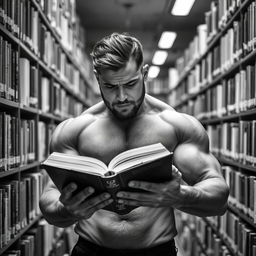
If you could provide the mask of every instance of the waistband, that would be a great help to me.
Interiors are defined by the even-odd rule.
[[[168,250],[168,251],[173,250],[175,253],[176,251],[175,240],[173,239],[169,241],[152,247],[137,249],[114,249],[106,247],[101,246],[93,243],[85,239],[83,239],[80,235],[77,244],[80,248],[82,248],[90,250],[97,252],[104,251],[109,253],[113,252],[114,253],[120,252],[125,253],[133,252],[134,253],[139,253],[143,255],[144,252],[148,252],[152,253],[153,256],[154,254],[154,252],[158,252]]]

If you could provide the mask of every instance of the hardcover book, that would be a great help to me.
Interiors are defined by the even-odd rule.
[[[157,183],[164,182],[171,180],[172,166],[172,159],[173,153],[169,151],[160,143],[150,145],[132,149],[123,152],[114,157],[107,166],[105,163],[95,158],[84,156],[69,155],[64,153],[53,152],[41,165],[46,170],[56,186],[60,191],[67,185],[72,182],[76,183],[78,187],[77,192],[88,186],[92,186],[95,190],[94,196],[103,192],[109,192],[114,200],[112,204],[105,207],[104,209],[116,212],[119,214],[126,214],[136,207],[117,203],[116,193],[121,190],[126,191],[138,191],[140,190],[128,187],[129,180],[137,180]]]

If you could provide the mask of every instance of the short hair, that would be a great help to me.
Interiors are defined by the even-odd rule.
[[[116,71],[126,66],[127,62],[133,57],[137,65],[137,69],[139,69],[143,62],[143,49],[141,44],[138,39],[125,33],[120,34],[115,32],[110,35],[103,38],[95,44],[91,55],[93,62],[94,69],[99,73],[103,70],[107,70],[107,69]]]

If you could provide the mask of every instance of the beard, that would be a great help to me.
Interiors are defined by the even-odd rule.
[[[127,120],[132,118],[135,117],[141,105],[144,100],[145,94],[145,85],[143,80],[143,89],[140,98],[136,101],[130,101],[126,99],[126,100],[122,102],[118,101],[118,102],[109,103],[104,96],[101,89],[100,90],[102,98],[105,104],[110,111],[114,116],[115,117],[120,120]],[[131,109],[129,112],[123,111],[116,109],[116,106],[121,105],[123,104],[129,104],[131,105]]]

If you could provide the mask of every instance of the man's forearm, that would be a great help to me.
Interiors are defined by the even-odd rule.
[[[225,184],[218,184],[218,181],[209,181],[209,185],[207,181],[205,181],[195,186],[181,185],[181,191],[182,197],[181,204],[176,208],[187,213],[195,215],[202,217],[220,215],[224,214],[226,210],[227,206],[227,198],[229,193],[228,188]]]
[[[76,219],[65,209],[63,205],[59,200],[59,193],[53,190],[49,191],[45,192],[42,196],[40,200],[40,208],[44,217],[50,224],[61,227],[66,227],[71,225],[75,223]]]

